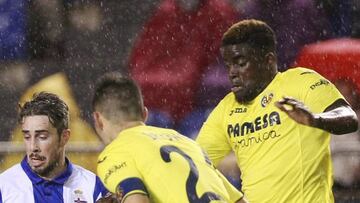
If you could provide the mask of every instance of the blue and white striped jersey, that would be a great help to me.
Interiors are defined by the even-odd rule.
[[[63,203],[92,203],[108,192],[98,177],[93,173],[81,167],[71,163],[68,159],[66,159],[67,169],[61,174],[53,180],[49,181],[42,178],[33,172],[27,162],[25,157],[21,163],[17,164],[0,174],[0,203]]]

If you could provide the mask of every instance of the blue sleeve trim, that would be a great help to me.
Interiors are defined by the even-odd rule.
[[[2,195],[0,190],[0,203],[3,203],[2,199]]]
[[[105,187],[97,175],[96,178],[95,187],[93,195],[93,198],[95,203],[99,196],[100,193],[102,198],[104,196],[108,193],[108,191]]]
[[[128,178],[119,183],[118,187],[117,189],[121,191],[123,197],[124,197],[129,193],[136,190],[140,190],[148,194],[148,192],[142,180],[138,178]]]

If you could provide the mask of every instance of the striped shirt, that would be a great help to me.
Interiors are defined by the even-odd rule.
[[[67,167],[65,171],[54,179],[49,181],[42,178],[32,171],[25,157],[21,163],[17,164],[0,174],[0,203],[43,203],[50,202],[55,203],[59,202],[70,203],[92,203],[108,192],[98,177],[93,173],[81,167],[71,163],[68,159],[66,159]]]

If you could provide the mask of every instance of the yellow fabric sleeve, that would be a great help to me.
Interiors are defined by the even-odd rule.
[[[309,107],[311,111],[315,113],[319,113],[324,112],[326,108],[339,99],[343,99],[346,101],[344,98],[334,85],[328,80],[319,74],[314,71],[313,73],[302,75],[305,80],[305,88],[301,92],[301,98],[304,98],[304,103]],[[301,82],[303,81],[298,81]]]
[[[222,129],[224,109],[224,105],[225,101],[223,100],[211,113],[201,129],[196,140],[205,151],[208,155],[211,161],[212,161],[216,167],[222,159],[231,151],[231,147],[226,137],[226,130]]]
[[[122,191],[124,197],[128,194],[137,191],[143,191],[140,193],[146,193],[146,190],[140,174],[131,155],[123,150],[122,151],[116,150],[106,150],[99,156],[97,169],[98,171],[98,175],[108,190],[114,193],[118,192],[118,185]],[[130,184],[134,187],[129,187]],[[113,147],[116,148],[122,148],[118,147]]]

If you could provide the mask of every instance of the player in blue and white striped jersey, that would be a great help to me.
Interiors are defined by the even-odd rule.
[[[94,202],[101,197],[105,195],[107,191],[97,176],[93,173],[81,167],[71,163],[65,156],[65,146],[70,137],[70,131],[68,127],[69,117],[69,113],[68,106],[55,94],[44,92],[34,95],[32,100],[27,102],[20,108],[19,121],[21,125],[26,149],[26,155],[21,163],[17,164],[0,174],[0,203],[55,203],[59,202],[70,203],[89,203]]]

